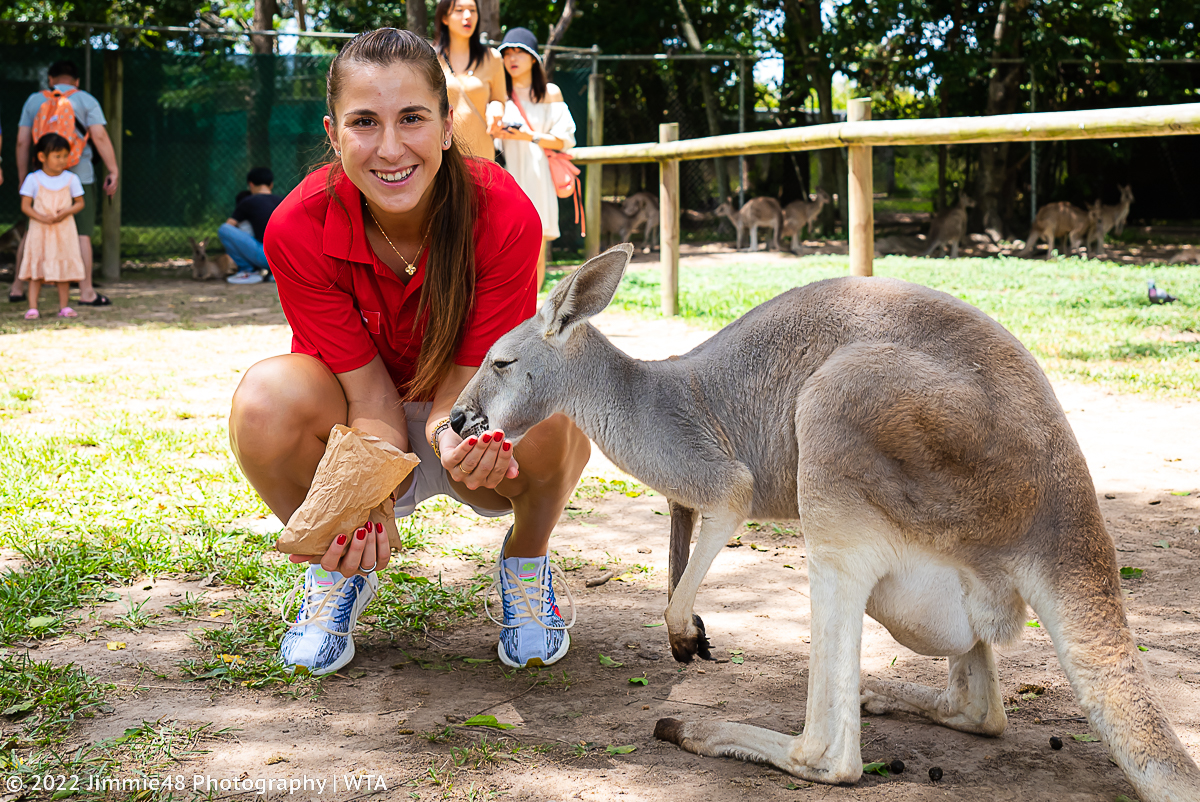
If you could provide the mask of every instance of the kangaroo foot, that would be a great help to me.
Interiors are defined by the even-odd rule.
[[[673,633],[668,634],[673,658],[680,662],[689,663],[697,656],[705,660],[713,660],[710,649],[711,645],[707,637],[702,619],[697,615],[693,613],[691,625],[688,630],[678,636]]]

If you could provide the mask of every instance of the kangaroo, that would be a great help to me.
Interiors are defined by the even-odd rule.
[[[1113,205],[1101,205],[1099,198],[1089,210],[1090,223],[1086,236],[1086,246],[1090,256],[1103,256],[1106,251],[1104,241],[1109,231],[1113,231],[1119,236],[1122,232],[1134,197],[1130,185],[1118,185],[1121,195],[1119,204]]]
[[[671,511],[671,582],[666,617],[672,653],[683,662],[706,650],[703,623],[692,611],[697,590],[717,554],[744,519],[800,519],[809,554],[812,633],[805,728],[795,737],[744,724],[660,719],[654,735],[697,754],[765,762],[810,781],[851,784],[861,777],[860,705],[875,714],[902,710],[966,732],[998,737],[1007,725],[992,647],[1018,638],[1030,604],[1047,630],[1081,707],[1144,802],[1200,800],[1200,774],[1151,692],[1151,682],[1125,618],[1116,555],[1082,454],[1047,378],[1021,343],[986,314],[947,294],[888,278],[839,277],[795,288],[752,310],[687,354],[650,363],[626,356],[588,322],[611,302],[633,250],[624,244],[589,261],[558,284],[536,314],[496,341],[452,409],[452,425],[463,437],[497,427],[515,441],[546,416],[564,412],[615,464],[668,498]],[[882,623],[899,642],[922,654],[950,658],[947,690],[859,678],[863,613]],[[695,520],[701,523],[693,554],[687,556]]]
[[[1026,245],[1017,255],[1024,257],[1033,256],[1040,238],[1048,243],[1046,258],[1049,259],[1054,250],[1054,242],[1057,237],[1064,237],[1064,254],[1073,253],[1079,248],[1090,223],[1089,214],[1068,202],[1056,202],[1042,207],[1037,214]]]
[[[831,202],[829,195],[824,189],[818,189],[813,199],[806,201],[797,200],[787,205],[783,210],[783,217],[782,236],[792,236],[791,251],[795,254],[800,254],[799,244],[802,232],[816,219],[824,205]]]
[[[743,233],[748,229],[750,241],[748,251],[753,252],[758,250],[758,227],[772,227],[772,239],[767,249],[781,250],[780,240],[782,225],[782,210],[778,201],[769,197],[757,197],[746,202],[740,209],[735,212],[730,201],[724,202],[712,212],[715,217],[726,216],[733,224],[737,233],[737,248],[741,250]]]
[[[657,235],[660,219],[660,213],[658,200],[652,193],[643,191],[631,194],[627,197],[622,205],[622,211],[631,218],[630,227],[630,236],[642,225],[645,225],[643,247],[647,253],[653,246],[653,236]]]
[[[215,260],[207,256],[206,249],[206,240],[196,241],[189,237],[193,252],[192,279],[199,281],[205,281],[213,279],[223,279],[236,271],[236,266],[229,254],[221,254]]]
[[[614,235],[616,243],[628,241],[632,226],[632,222],[629,216],[623,211],[621,206],[615,203],[605,201],[601,202],[601,241],[607,240],[611,245]]]
[[[976,202],[963,192],[954,207],[944,210],[936,216],[932,223],[929,236],[930,244],[923,256],[928,257],[939,247],[945,251],[948,245],[950,258],[957,258],[960,244],[967,231],[967,210],[975,206]]]

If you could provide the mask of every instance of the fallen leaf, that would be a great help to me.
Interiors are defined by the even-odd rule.
[[[786,568],[793,569],[794,571],[794,566],[790,564],[784,564],[783,567]]]
[[[210,611],[209,616],[213,618],[218,618],[223,616],[230,612],[228,609],[222,609],[220,610]]]
[[[643,627],[649,628],[663,626],[665,622],[659,622],[657,623],[652,623],[644,624]]]
[[[1170,548],[1170,544],[1166,539],[1155,542],[1153,545],[1156,547],[1166,549]]]
[[[1176,496],[1190,496],[1190,491],[1171,491],[1171,495]]]
[[[731,662],[735,664],[739,664],[739,665],[744,663],[744,657],[740,655],[735,655],[730,658]]]
[[[752,550],[764,552],[771,550],[767,547],[761,546],[756,543],[751,543],[750,546]]]
[[[637,746],[633,745],[617,746],[610,745],[606,747],[606,752],[611,755],[622,754],[628,754],[636,750]]]
[[[14,714],[30,711],[36,704],[36,700],[30,699],[13,705],[2,711],[0,715],[7,716],[16,715]]]
[[[235,663],[240,664],[245,664],[245,658],[239,655],[227,654],[221,654],[217,656],[227,664]]]
[[[464,662],[468,664],[474,665],[483,664],[494,662],[495,658],[489,658],[485,659],[477,658],[464,658]]]
[[[888,763],[879,761],[868,763],[863,765],[863,773],[875,773],[886,778],[889,774]]]
[[[1038,628],[1042,628],[1039,622],[1035,620],[1031,620],[1026,623],[1026,627]]]
[[[113,651],[122,650],[126,648],[127,646],[126,642],[107,642],[107,649]]]
[[[279,754],[269,757],[266,761],[266,765],[273,765],[284,762],[288,762],[288,760],[284,755]]]
[[[39,616],[28,619],[27,627],[31,629],[40,629],[48,627],[52,625],[58,621],[58,618],[53,616]]]
[[[1075,734],[1071,737],[1076,741],[1085,743],[1098,742],[1101,740],[1096,736],[1089,733],[1085,734]]]
[[[606,667],[620,667],[624,665],[622,662],[618,662],[603,654],[599,654],[599,664]]]
[[[1138,647],[1139,651],[1145,652],[1149,651],[1149,648],[1141,645],[1139,643]]]
[[[463,722],[460,726],[481,726],[494,728],[504,730],[513,729],[517,725],[499,722],[494,715],[476,715]]]
[[[1144,573],[1144,569],[1127,566],[1120,568],[1120,576],[1123,578],[1140,578]]]
[[[637,684],[645,686],[648,685],[648,678],[644,677],[631,677],[628,681],[632,684]]]

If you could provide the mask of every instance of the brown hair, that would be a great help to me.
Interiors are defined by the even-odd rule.
[[[450,14],[458,0],[439,0],[434,14],[435,30],[434,48],[438,55],[443,56],[449,64],[449,56],[450,36],[448,26],[443,19]],[[476,27],[468,41],[469,49],[469,61],[466,69],[471,70],[475,66],[481,64],[488,55],[488,49],[481,41],[481,24],[477,23]],[[475,11],[478,19],[478,4]]]
[[[453,136],[430,190],[432,201],[425,230],[429,242],[425,276],[414,325],[426,322],[415,377],[400,391],[406,400],[431,398],[450,368],[463,335],[464,325],[474,301],[475,283],[474,229],[477,213],[475,181]],[[345,45],[330,65],[327,81],[327,104],[331,118],[337,123],[335,108],[347,62],[386,65],[406,63],[423,72],[427,83],[439,100],[439,112],[443,120],[448,116],[449,108],[445,78],[432,47],[421,37],[404,29],[384,28],[359,35]],[[343,173],[340,160],[333,159],[326,190],[337,200],[334,188]]]

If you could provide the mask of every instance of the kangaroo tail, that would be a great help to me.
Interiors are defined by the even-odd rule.
[[[1105,743],[1143,802],[1193,802],[1200,799],[1200,770],[1187,752],[1152,693],[1150,678],[1127,624],[1112,543],[1100,524],[1087,545],[1075,544],[1074,559],[1048,559],[1042,563],[1042,579],[1025,596],[1051,635],[1059,660],[1092,727]],[[1084,563],[1079,554],[1089,555]]]

